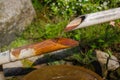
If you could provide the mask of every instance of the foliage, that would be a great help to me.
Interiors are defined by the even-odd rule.
[[[43,39],[54,38],[59,37],[61,34],[64,27],[67,23],[67,21],[63,21],[55,24],[53,23],[47,23],[44,25],[43,26],[44,22],[36,22],[31,24],[28,28],[23,34],[24,38],[29,39],[35,40],[39,41]]]
[[[32,0],[33,5],[36,11],[36,17],[33,21],[23,33],[20,37],[13,42],[7,47],[8,46],[3,47],[2,50],[3,51],[9,48],[13,48],[21,46],[26,44],[40,41],[44,39],[60,37],[67,37],[80,41],[81,47],[89,49],[108,49],[112,45],[120,42],[119,35],[120,37],[120,28],[119,30],[118,26],[114,27],[110,26],[109,23],[102,24],[93,26],[90,27],[77,30],[66,33],[63,33],[64,26],[65,27],[68,23],[68,22],[76,16],[88,13],[99,11],[115,7],[118,7],[119,5],[120,0],[55,0],[57,1],[51,0]],[[119,22],[119,20],[115,21],[118,22]]]
[[[18,47],[29,43],[40,41],[44,39],[59,37],[67,37],[72,38],[79,41],[83,48],[84,47],[88,46],[88,49],[94,49],[99,48],[106,49],[112,45],[120,42],[119,38],[120,34],[120,29],[119,31],[118,27],[113,27],[108,24],[108,23],[92,26],[91,27],[77,30],[66,33],[62,33],[64,28],[70,20],[74,18],[74,16],[76,16],[88,13],[99,11],[115,7],[118,7],[119,5],[120,0],[55,0],[32,0],[33,5],[36,11],[36,17],[33,21],[24,32],[21,36],[9,45],[9,49],[10,48]],[[3,48],[1,49],[3,50],[8,49],[7,46]],[[119,20],[115,21],[118,22],[119,22]]]
[[[41,2],[37,0],[31,0],[35,3],[33,3],[36,9],[40,11],[41,10],[41,6],[50,6],[48,7],[51,15],[56,16],[56,15],[63,16],[65,18],[70,18],[70,17],[75,15],[77,16],[82,14],[94,12],[107,9],[117,7],[119,7],[120,0],[55,0],[57,1],[51,0],[42,0]],[[37,4],[40,2],[42,4]]]
[[[33,21],[23,33],[21,36],[20,36],[14,41],[9,45],[2,48],[1,49],[2,51],[6,50],[10,48],[13,48],[21,46],[35,42],[41,41],[45,39],[60,37],[66,37],[74,39],[79,41],[80,42],[80,46],[78,46],[82,49],[82,53],[80,54],[76,54],[74,53],[72,57],[79,62],[85,64],[89,64],[96,59],[95,58],[93,55],[93,51],[96,49],[99,49],[108,51],[115,51],[119,52],[120,50],[120,48],[117,48],[114,46],[119,45],[120,45],[120,38],[119,40],[120,32],[120,26],[112,26],[107,23],[97,25],[86,28],[81,29],[73,31],[67,33],[63,33],[63,30],[66,25],[73,19],[77,16],[81,15],[95,12],[109,9],[113,8],[120,7],[120,0],[32,0],[33,5],[36,11],[36,17]],[[51,63],[53,62],[48,63],[48,65],[53,65],[64,64],[64,61],[54,61],[56,62]],[[120,20],[115,20],[116,24],[120,22]],[[15,80],[17,79],[13,79],[11,80]]]
[[[92,49],[87,52],[85,53],[82,52],[77,54],[75,54],[71,57],[80,63],[84,64],[85,65],[90,64],[92,62],[96,60],[96,58],[93,54],[94,51]]]
[[[16,40],[12,42],[8,45],[4,46],[1,48],[0,47],[1,52],[15,48],[26,45],[30,43],[31,43],[31,41],[24,39],[22,36],[16,39]]]

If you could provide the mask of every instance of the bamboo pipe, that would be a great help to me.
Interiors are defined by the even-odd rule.
[[[9,51],[7,51],[0,53],[0,65],[14,61],[30,57],[38,55],[41,55],[45,53],[54,51],[62,49],[64,49],[76,46],[79,44],[78,41],[72,40],[73,39],[63,38],[57,38],[55,39],[49,39],[42,42],[37,43],[25,46],[19,48],[13,49]]]
[[[66,32],[74,30],[81,28],[87,27],[93,25],[103,23],[114,20],[119,19],[120,19],[120,8],[116,8],[108,10],[107,10],[94,13],[86,14],[78,17],[73,20],[68,24],[64,30]]]
[[[5,64],[3,64],[4,73],[6,77],[15,76],[25,75],[26,74],[34,70],[35,69],[37,69],[41,67],[42,65],[42,67],[46,65],[44,64],[51,62],[51,59],[49,62],[49,58],[44,56],[44,53],[43,55],[39,55],[28,58],[25,59],[30,62],[30,65],[28,66],[24,66],[24,65],[21,60],[16,61]],[[60,60],[69,56],[73,55],[73,53],[78,53],[80,51],[79,48],[80,47],[75,47],[71,48],[63,49],[55,51],[48,53],[49,57],[52,58],[53,61]],[[33,67],[30,67],[31,66]]]

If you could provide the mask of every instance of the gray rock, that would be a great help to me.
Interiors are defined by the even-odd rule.
[[[25,30],[26,27],[30,24],[33,19],[35,15],[35,12],[31,2],[31,0],[0,0],[0,47],[4,45],[10,44],[9,43],[13,40],[14,40],[16,36],[20,35],[23,30]]]
[[[105,65],[107,65],[107,69],[112,71],[118,69],[116,68],[120,67],[119,60],[117,59],[118,58],[113,55],[109,55],[108,53],[98,50],[94,51],[96,52],[96,56],[100,64],[104,66]]]

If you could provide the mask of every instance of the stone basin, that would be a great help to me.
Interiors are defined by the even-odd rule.
[[[25,76],[24,77],[22,80],[103,80],[99,75],[92,71],[82,67],[78,66],[63,65],[56,65],[54,66],[46,66],[37,70],[34,71]]]

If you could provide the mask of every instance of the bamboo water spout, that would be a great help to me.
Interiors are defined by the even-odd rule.
[[[107,22],[113,20],[120,19],[120,8],[115,8],[113,9],[107,10],[94,13],[86,14],[78,17],[73,20],[66,26],[65,31],[66,32],[81,28],[87,27],[93,25],[102,23]]]

